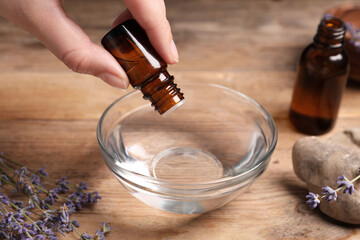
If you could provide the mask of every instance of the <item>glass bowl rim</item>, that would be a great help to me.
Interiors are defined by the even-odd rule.
[[[234,180],[244,178],[246,179],[241,181],[241,183],[255,176],[262,170],[262,166],[266,165],[276,146],[278,138],[277,128],[275,122],[273,118],[267,110],[260,104],[253,99],[246,95],[233,89],[218,84],[212,83],[186,83],[181,86],[193,86],[204,87],[204,85],[209,87],[216,88],[228,91],[245,99],[250,102],[256,106],[258,111],[262,112],[265,116],[265,119],[269,126],[269,128],[273,135],[271,139],[271,143],[266,153],[263,155],[261,160],[254,166],[250,169],[240,174],[234,176],[216,179],[215,180],[203,181],[194,183],[180,182],[165,179],[161,179],[149,176],[143,175],[139,173],[127,170],[115,164],[111,164],[113,168],[118,168],[122,172],[138,177],[142,178],[153,183],[180,186],[206,185],[213,184],[233,182]],[[102,152],[106,154],[114,163],[116,161],[114,157],[108,152],[104,142],[102,139],[102,134],[101,130],[102,124],[107,114],[112,108],[114,106],[122,100],[131,96],[139,93],[140,91],[136,89],[122,96],[109,105],[102,114],[98,122],[97,127],[97,140]],[[106,158],[104,158],[104,159],[106,163]],[[110,171],[113,171],[112,167]]]

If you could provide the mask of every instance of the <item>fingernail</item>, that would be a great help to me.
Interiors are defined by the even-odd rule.
[[[124,91],[128,88],[128,84],[122,79],[115,75],[108,73],[104,73],[99,75],[99,77],[105,82],[115,87]]]
[[[128,90],[126,89],[125,89],[118,87],[115,86],[113,87],[123,92],[126,92]]]
[[[171,42],[171,50],[173,58],[175,62],[179,62],[179,57],[178,53],[177,48],[173,40]]]

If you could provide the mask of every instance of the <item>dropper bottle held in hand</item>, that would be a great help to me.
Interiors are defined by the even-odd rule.
[[[131,85],[136,89],[140,89],[144,96],[144,99],[148,99],[160,114],[167,114],[182,105],[185,101],[183,94],[174,82],[174,77],[167,72],[167,64],[159,55],[152,46],[145,32],[135,20],[131,19],[124,22],[114,28],[104,36],[101,42],[105,49],[111,53],[127,74]]]

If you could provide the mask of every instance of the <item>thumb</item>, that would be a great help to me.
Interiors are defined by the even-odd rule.
[[[30,1],[29,6],[23,7],[24,11],[20,16],[12,20],[37,38],[56,56],[67,66],[75,72],[89,74],[102,78],[106,82],[111,85],[125,90],[129,86],[127,75],[113,57],[106,50],[92,42],[87,35],[77,24],[67,17],[59,1],[46,1],[41,4],[35,4],[39,1]]]

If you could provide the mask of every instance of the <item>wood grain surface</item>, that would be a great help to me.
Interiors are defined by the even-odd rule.
[[[346,1],[324,0],[253,0],[249,1],[231,0],[167,0],[166,4],[168,16],[180,54],[180,63],[169,67],[169,72],[174,74],[179,85],[186,82],[213,82],[241,91],[262,104],[273,116],[277,125],[279,136],[278,144],[267,171],[247,192],[220,209],[199,216],[171,214],[148,207],[131,196],[118,182],[103,162],[97,142],[95,129],[101,113],[112,101],[125,94],[90,76],[77,74],[70,71],[37,40],[14,25],[0,18],[0,149],[4,154],[33,168],[45,165],[51,175],[57,178],[66,175],[74,184],[85,180],[94,190],[98,190],[103,198],[94,208],[83,211],[75,216],[82,224],[81,230],[92,234],[102,221],[112,222],[114,229],[106,239],[123,240],[133,239],[156,240],[207,239],[228,240],[277,240],[360,239],[359,226],[346,225],[326,217],[317,210],[309,210],[305,204],[306,186],[295,175],[292,168],[291,149],[296,140],[303,136],[295,131],[288,119],[288,112],[295,75],[296,63],[303,48],[311,41],[322,14],[326,9]],[[64,2],[64,6],[69,16],[81,25],[93,40],[98,43],[103,35],[108,31],[114,18],[126,8],[119,0],[73,0]],[[350,83],[346,89],[335,129],[323,138],[347,128],[360,126],[360,84]],[[69,234],[65,239],[76,239],[76,234]]]

